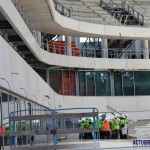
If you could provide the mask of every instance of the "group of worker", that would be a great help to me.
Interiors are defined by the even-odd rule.
[[[128,115],[124,115],[116,116],[116,114],[112,120],[110,120],[106,119],[106,116],[104,120],[100,117],[95,118],[95,126],[94,126],[94,122],[90,121],[92,120],[88,118],[81,118],[83,119],[79,120],[78,127],[82,129],[87,129],[95,127],[99,129],[99,132],[96,132],[96,138],[99,139],[119,139],[117,138],[123,139],[127,139],[128,130],[130,122],[128,118]],[[80,133],[79,135],[79,139],[91,139],[93,138],[93,134],[91,133]]]

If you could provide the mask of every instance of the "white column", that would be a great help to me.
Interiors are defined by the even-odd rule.
[[[144,56],[143,54],[144,58],[145,59],[149,59],[149,47],[148,40],[144,40]]]
[[[135,58],[141,58],[141,40],[136,40],[135,42],[135,46],[136,52],[135,53]],[[134,58],[134,56],[131,56],[132,55],[134,55],[134,51],[133,53],[131,49],[131,51],[130,56],[130,58]]]
[[[65,36],[66,46],[67,46],[66,51],[66,55],[71,56],[72,56],[72,52],[71,43],[71,36]]]
[[[108,58],[108,40],[106,39],[102,39],[101,43],[102,49],[102,58]]]

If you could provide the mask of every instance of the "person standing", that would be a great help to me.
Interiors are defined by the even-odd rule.
[[[100,138],[99,135],[103,136],[102,135],[102,131],[101,133],[102,129],[102,124],[101,117],[98,118],[98,116],[95,121],[96,122],[96,126],[95,127],[99,129],[99,132],[96,132],[96,138],[99,139]]]
[[[110,139],[110,125],[109,121],[105,119],[103,123],[103,131],[104,139],[107,138],[105,139]]]
[[[80,129],[84,129],[85,122],[84,124],[85,119],[83,118],[80,120],[78,120],[78,126]],[[85,139],[84,138],[84,133],[79,133],[79,140]]]
[[[120,121],[121,132],[122,134],[122,139],[127,139],[127,122],[124,115],[123,117],[122,115],[122,117]]]
[[[117,116],[115,116],[114,121],[114,139],[118,139],[118,138],[120,127],[119,121],[117,120]]]
[[[33,146],[34,142],[34,135],[32,135],[31,138],[31,146]]]

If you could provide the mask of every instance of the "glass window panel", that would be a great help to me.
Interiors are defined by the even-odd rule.
[[[115,91],[115,95],[118,96],[122,96],[122,79],[121,72],[115,72],[114,75],[114,79]]]
[[[103,72],[97,71],[99,72],[95,72],[95,76],[96,90],[96,96],[110,96],[111,95],[110,86],[110,73],[108,72]]]
[[[87,88],[87,96],[95,96],[95,91],[94,78],[94,72],[89,72],[91,71],[87,72],[86,73]]]
[[[57,93],[59,94],[63,94],[63,90],[62,79],[62,71],[60,70],[50,70],[50,85],[53,90]]]
[[[64,95],[70,95],[70,83],[69,70],[64,70],[63,73],[63,81],[62,79],[63,83],[63,91]]]
[[[3,102],[7,102],[7,94],[6,93],[2,93],[2,100]]]
[[[79,90],[80,96],[86,96],[86,85],[85,76],[85,72],[79,72]]]
[[[150,72],[146,71],[136,71],[138,72],[134,72],[135,84],[135,95],[150,95]]]
[[[71,91],[71,95],[76,95],[76,84],[75,75],[75,71],[71,71],[70,74],[70,85]]]
[[[129,71],[131,72],[127,71],[123,71],[125,72],[122,72],[123,82],[123,87],[124,95],[127,95],[125,96],[130,95],[134,95],[134,85],[133,81],[134,77],[133,76],[133,72]]]

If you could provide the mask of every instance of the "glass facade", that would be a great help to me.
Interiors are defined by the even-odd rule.
[[[111,95],[110,84],[110,73],[108,72],[102,72],[98,71],[96,72],[95,73],[95,77],[96,91],[96,96],[110,96]]]
[[[50,85],[53,90],[57,93],[63,95],[76,95],[76,91],[75,76],[75,71],[65,70],[51,70],[49,71],[50,77]]]
[[[134,73],[135,83],[135,95],[150,95],[150,72],[148,71],[144,71],[140,72],[142,71],[138,71]]]
[[[134,95],[134,79],[133,72],[124,71],[123,73],[122,71],[123,85],[123,93],[125,96],[129,96],[132,95],[130,96]]]
[[[94,77],[94,72],[90,71],[89,71],[85,73],[86,77],[86,82],[87,88],[86,92],[87,90],[86,94],[87,93],[86,95],[88,96],[92,96],[95,95],[95,90]]]
[[[79,72],[79,95],[82,96],[86,96],[86,83],[85,76],[85,72],[83,71],[84,72]]]
[[[113,95],[118,96],[123,96],[150,95],[150,71],[116,71],[112,72],[106,71],[84,71],[64,70],[51,70],[50,73],[50,85],[58,94],[65,95],[77,95],[76,92],[79,93],[79,96],[109,96]],[[75,75],[76,73],[78,77],[76,79]],[[115,83],[112,86],[111,83]],[[78,90],[77,92],[76,90],[76,86]],[[112,75],[110,74],[114,74],[114,76]]]

